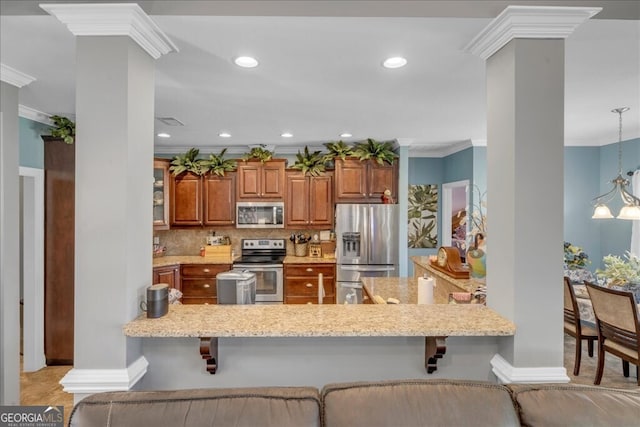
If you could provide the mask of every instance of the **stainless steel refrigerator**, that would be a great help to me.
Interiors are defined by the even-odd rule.
[[[352,302],[362,302],[362,286],[360,279],[364,277],[392,277],[398,275],[398,205],[392,204],[336,204],[336,215],[337,299],[337,303]]]

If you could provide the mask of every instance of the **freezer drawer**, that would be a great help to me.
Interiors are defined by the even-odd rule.
[[[393,277],[398,276],[398,266],[394,265],[337,265],[337,282],[360,282],[361,279],[365,277]]]

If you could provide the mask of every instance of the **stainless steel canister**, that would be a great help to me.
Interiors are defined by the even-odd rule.
[[[146,306],[147,318],[158,318],[168,314],[168,307],[169,303],[168,298],[168,291],[169,287],[168,284],[161,283],[159,284],[155,284],[147,288],[146,295]]]

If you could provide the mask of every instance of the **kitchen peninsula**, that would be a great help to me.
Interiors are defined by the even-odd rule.
[[[442,354],[436,356],[437,348],[429,349],[429,342],[435,343],[436,337],[449,336],[448,356],[441,360],[437,373],[449,377],[487,379],[490,371],[489,359],[497,352],[500,339],[507,339],[515,333],[515,325],[488,308],[478,305],[343,305],[328,304],[324,305],[172,305],[167,316],[153,320],[142,316],[124,326],[124,334],[131,339],[141,338],[143,353],[149,364],[148,371],[141,383],[142,388],[180,388],[211,386],[325,384],[332,381],[396,378],[415,378],[424,376],[426,359],[440,358]],[[432,359],[432,373],[437,369]]]

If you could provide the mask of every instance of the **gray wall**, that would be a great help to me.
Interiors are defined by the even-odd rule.
[[[14,405],[20,403],[19,386],[19,334],[19,272],[17,267],[19,263],[19,245],[18,224],[19,186],[18,163],[19,156],[18,119],[18,88],[4,82],[0,82],[0,154],[0,378],[0,405]]]

